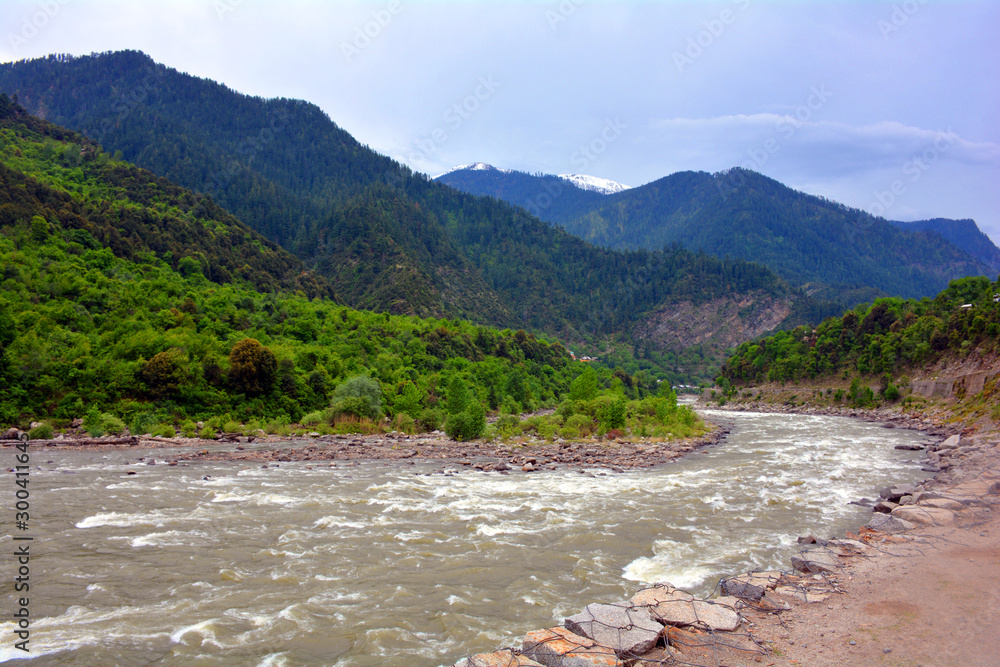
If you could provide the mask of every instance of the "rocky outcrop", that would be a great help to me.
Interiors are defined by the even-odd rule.
[[[654,621],[648,610],[644,607],[634,606],[627,601],[617,604],[590,604],[580,613],[565,619],[564,626],[571,631],[612,649],[619,656],[636,656],[646,653],[654,647],[663,629],[662,625]]]

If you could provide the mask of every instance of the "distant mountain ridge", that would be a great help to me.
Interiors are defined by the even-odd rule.
[[[730,341],[753,337],[757,321],[782,326],[821,319],[836,307],[810,298],[758,264],[732,259],[721,259],[676,248],[661,253],[642,250],[615,251],[597,247],[541,221],[522,208],[459,191],[420,175],[360,144],[314,105],[298,100],[254,98],[160,65],[141,53],[132,51],[78,57],[55,57],[0,64],[0,89],[35,113],[100,140],[107,150],[121,150],[125,158],[194,190],[207,193],[251,227],[290,250],[308,267],[327,279],[346,303],[358,308],[429,317],[458,317],[481,323],[547,332],[575,345],[608,351],[641,341],[641,364],[673,367],[681,374],[711,363]],[[736,339],[706,334],[699,341],[661,336],[645,322],[666,307],[715,303]],[[548,185],[561,198],[577,197],[589,203],[615,196],[584,190],[557,176]],[[743,322],[751,307],[728,308],[729,301],[761,304],[778,315]],[[690,360],[679,352],[690,345],[700,346]]]
[[[721,257],[730,256],[763,263],[793,283],[831,296],[845,294],[844,305],[884,294],[919,297],[938,293],[951,279],[991,272],[1000,252],[972,222],[932,221],[925,223],[893,223],[828,200],[798,192],[760,174],[741,168],[718,173],[679,172],[647,184],[604,196],[564,188],[555,176],[498,170],[462,171],[445,174],[440,180],[470,193],[491,196],[522,206],[544,220],[596,244],[618,249],[639,248],[656,249],[675,244]]]

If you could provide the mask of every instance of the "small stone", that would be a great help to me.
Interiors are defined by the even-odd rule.
[[[884,650],[883,648],[883,653],[888,654],[892,652],[892,649],[890,648],[885,648]]]
[[[849,643],[851,646],[856,645],[857,642],[854,640],[850,640]]]

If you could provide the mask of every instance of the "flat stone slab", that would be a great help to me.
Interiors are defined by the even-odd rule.
[[[616,604],[590,604],[580,613],[565,619],[564,626],[570,631],[614,650],[616,654],[630,657],[645,653],[654,647],[663,629],[662,625],[654,620],[647,608],[633,606],[631,602],[626,601]]]
[[[774,592],[778,595],[793,598],[801,602],[810,603],[817,603],[825,601],[829,598],[829,594],[812,592],[804,588],[799,588],[791,586],[782,585],[777,587]]]
[[[816,549],[806,551],[791,557],[792,568],[798,571],[814,573],[834,572],[841,568],[841,563],[836,555],[825,549]]]
[[[893,510],[891,516],[895,518],[905,520],[916,524],[927,525],[950,525],[954,523],[955,516],[953,512],[947,509],[942,509],[933,507],[911,506],[902,506]]]
[[[899,517],[885,514],[875,513],[866,527],[876,531],[888,533],[897,533],[907,531],[917,527],[912,523]]]
[[[459,662],[455,663],[453,667],[543,667],[542,664],[528,658],[522,655],[517,655],[511,650],[505,650],[487,654],[479,654],[463,659]]]
[[[690,626],[701,627],[714,631],[734,631],[739,627],[741,620],[740,615],[727,605],[698,599],[687,593],[667,586],[657,586],[641,590],[630,600],[635,606],[647,608],[654,618],[664,624],[672,626]]]
[[[614,650],[608,647],[601,646],[591,639],[578,635],[563,627],[556,627],[529,632],[523,639],[522,656],[526,657],[548,667],[617,667],[620,663]]]
[[[954,511],[958,511],[965,508],[964,504],[956,500],[949,498],[925,498],[918,501],[917,506],[920,507],[930,507]]]

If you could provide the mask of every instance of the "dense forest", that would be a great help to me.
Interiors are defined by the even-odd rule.
[[[330,285],[204,197],[110,156],[90,140],[33,117],[0,94],[0,386],[0,422],[19,424],[44,419],[34,434],[41,437],[79,418],[90,433],[123,432],[214,436],[220,430],[287,432],[291,424],[324,432],[392,428],[411,432],[442,427],[459,440],[487,434],[486,411],[504,411],[498,434],[558,428],[568,438],[631,428],[666,438],[700,432],[700,424],[651,373],[594,368],[574,359],[561,344],[524,332],[477,326],[457,320],[427,319],[356,310],[338,303]],[[522,423],[515,415],[541,406],[560,407],[556,416]]]
[[[822,295],[852,307],[856,302],[887,294],[918,298],[938,293],[953,278],[991,272],[997,250],[972,222],[937,221],[952,224],[893,223],[821,198],[800,193],[760,174],[741,168],[719,173],[682,172],[607,197],[577,190],[556,178],[490,170],[460,170],[445,175],[439,179],[467,191],[520,204],[535,202],[539,217],[595,244],[616,249],[658,249],[673,243],[721,257],[731,257],[760,262],[794,285],[807,285],[811,294],[822,288]]]
[[[688,252],[680,247],[622,252],[597,247],[542,222],[523,209],[488,197],[475,197],[440,184],[362,146],[311,103],[284,99],[265,100],[241,95],[219,84],[175,72],[134,51],[75,58],[57,57],[0,65],[0,87],[29,110],[84,134],[143,167],[210,196],[252,228],[286,248],[327,280],[348,305],[382,312],[467,319],[491,325],[543,331],[593,352],[611,355],[632,344],[633,329],[654,307],[686,299],[698,303],[752,289],[786,297],[795,305],[790,323],[809,321],[834,312],[832,306],[807,297],[758,264]],[[655,352],[684,353],[683,348]]]
[[[843,380],[865,378],[878,382],[882,396],[891,399],[899,396],[897,384],[900,378],[932,365],[944,358],[966,359],[972,354],[985,359],[1000,352],[1000,279],[993,283],[987,277],[971,277],[952,281],[946,289],[932,299],[909,300],[886,298],[856,308],[839,317],[828,318],[815,328],[801,327],[759,340],[742,344],[723,366],[719,381],[725,388],[769,382],[792,382],[805,379],[830,378]],[[853,403],[866,403],[856,392],[864,391],[862,382],[856,382],[851,390]]]

